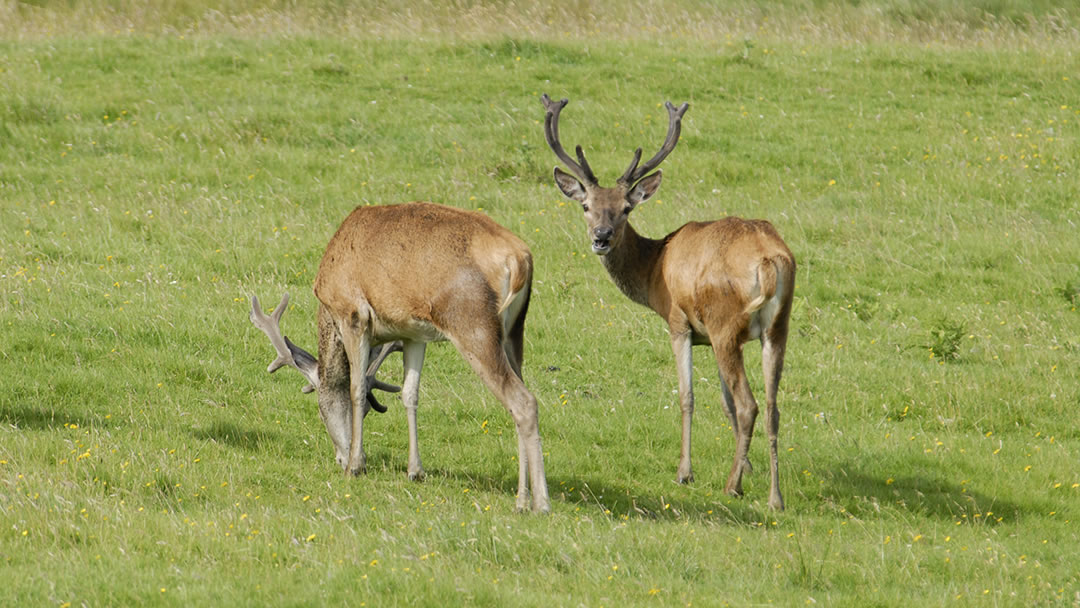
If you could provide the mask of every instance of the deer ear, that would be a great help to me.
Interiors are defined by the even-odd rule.
[[[567,197],[582,203],[586,200],[587,194],[583,185],[574,177],[555,166],[554,173],[555,182],[558,187]]]
[[[627,200],[634,206],[652,197],[658,189],[661,181],[662,172],[658,170],[654,173],[642,179],[635,184],[626,195]]]

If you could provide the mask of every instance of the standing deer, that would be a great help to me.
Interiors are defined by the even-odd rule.
[[[736,446],[733,464],[725,488],[727,494],[742,495],[742,474],[751,472],[748,451],[758,410],[744,368],[742,348],[750,340],[761,339],[770,453],[770,508],[784,509],[778,478],[778,410],[776,402],[791,314],[796,265],[793,255],[770,222],[729,217],[717,221],[688,223],[658,241],[640,236],[627,221],[632,209],[655,194],[661,182],[661,170],[650,174],[675,148],[688,103],[677,108],[668,101],[669,129],[660,151],[639,167],[642,150],[638,147],[628,168],[611,189],[600,186],[579,145],[576,149],[577,162],[565,151],[559,140],[558,118],[568,99],[554,102],[545,93],[545,139],[555,154],[575,175],[554,168],[555,183],[566,196],[582,204],[591,246],[620,290],[632,300],[654,310],[667,321],[678,374],[682,430],[677,482],[693,482],[691,462],[691,430],[694,402],[692,383],[692,345],[712,345],[722,383],[725,409],[734,433]]]
[[[417,416],[419,379],[428,342],[449,340],[511,414],[517,428],[519,473],[516,509],[525,510],[530,504],[534,511],[550,512],[538,424],[538,403],[522,381],[524,323],[531,292],[532,260],[528,247],[519,238],[483,214],[424,202],[356,208],[344,221],[327,246],[313,285],[318,307],[319,356],[317,360],[282,336],[278,324],[288,298],[267,318],[253,297],[252,321],[271,338],[278,355],[269,372],[288,364],[300,370],[318,393],[320,415],[335,446],[337,461],[350,476],[364,473],[367,464],[363,446],[363,421],[368,409],[385,410],[370,393],[371,388],[397,389],[373,379],[378,366],[399,340],[404,362],[403,401],[406,409],[409,439],[408,477],[415,480],[424,477],[418,446]]]

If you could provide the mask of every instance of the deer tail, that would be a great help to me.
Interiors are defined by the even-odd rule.
[[[770,257],[763,260],[757,269],[757,278],[755,286],[757,289],[757,294],[748,304],[744,313],[750,314],[760,310],[765,304],[770,299],[776,294],[777,288],[777,270],[776,263]]]

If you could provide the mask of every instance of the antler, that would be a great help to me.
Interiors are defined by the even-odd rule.
[[[267,371],[272,373],[285,366],[293,367],[302,373],[310,384],[302,389],[305,393],[312,392],[319,384],[316,358],[284,337],[280,329],[280,320],[288,306],[289,294],[285,293],[277,307],[273,310],[269,316],[263,313],[257,296],[252,296],[251,301],[252,306],[249,316],[252,323],[267,335],[275,349],[277,356],[268,366]]]
[[[285,292],[279,305],[268,315],[263,313],[257,296],[252,296],[251,301],[252,306],[249,316],[252,323],[268,336],[278,355],[266,370],[272,373],[285,366],[293,367],[302,373],[309,383],[301,390],[305,393],[313,392],[319,385],[318,368],[318,360],[308,352],[291,342],[280,330],[280,320],[288,305],[289,295]],[[378,402],[371,390],[375,388],[389,392],[399,392],[401,387],[380,381],[375,378],[377,370],[391,353],[403,350],[401,341],[381,345],[372,349],[370,363],[367,371],[369,391],[367,399],[372,408],[380,412],[385,412],[387,408]]]
[[[546,109],[545,120],[545,137],[548,144],[557,156],[577,177],[588,185],[597,185],[598,181],[585,158],[583,150],[579,144],[576,148],[577,162],[566,152],[559,140],[558,123],[559,114],[564,106],[568,103],[568,99],[565,98],[556,103],[545,93],[540,97]]]
[[[657,167],[675,148],[681,132],[681,118],[688,108],[688,103],[683,103],[678,109],[669,101],[665,104],[669,114],[669,129],[665,140],[660,150],[642,166],[637,167],[643,150],[639,147],[635,152],[634,158],[624,174],[616,182],[629,187]]]
[[[386,392],[401,392],[401,387],[378,380],[375,376],[379,368],[384,361],[391,353],[403,351],[403,343],[400,341],[396,341],[387,343],[372,348],[370,362],[366,375],[368,376],[368,386],[372,388],[376,388]]]

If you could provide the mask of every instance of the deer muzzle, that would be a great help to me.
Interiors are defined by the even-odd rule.
[[[598,255],[606,255],[611,249],[611,239],[613,235],[613,229],[609,227],[597,227],[592,232],[593,239],[592,242],[592,251]]]

